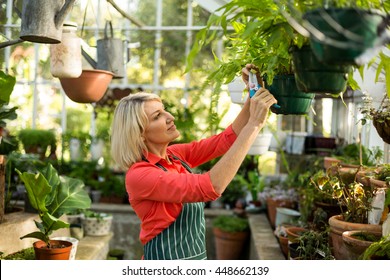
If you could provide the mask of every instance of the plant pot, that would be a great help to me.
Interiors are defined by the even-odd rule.
[[[281,207],[277,207],[276,210],[276,216],[275,223],[275,227],[277,227],[283,224],[291,224],[297,221],[298,219],[301,215],[301,213],[295,210],[288,208]]]
[[[323,93],[338,94],[344,92],[346,89],[348,77],[348,73],[352,70],[352,66],[334,65],[324,63],[318,60],[309,45],[303,47],[300,49],[294,47],[292,53],[294,73],[297,87],[300,91],[307,93]]]
[[[215,237],[216,257],[219,260],[235,260],[240,259],[244,247],[249,236],[249,231],[239,232],[227,232],[223,231],[218,228],[213,228],[213,232]]]
[[[242,80],[241,77],[236,77],[232,82],[228,84],[228,89],[230,94],[231,100],[233,103],[242,105],[244,104],[248,94],[244,95],[243,90],[244,90],[246,85],[245,84]]]
[[[37,260],[69,260],[70,255],[72,247],[72,243],[68,241],[58,240],[51,240],[50,243],[55,246],[62,246],[64,247],[56,248],[47,248],[46,243],[42,241],[37,241],[33,243],[33,246]]]
[[[71,237],[55,237],[51,239],[53,240],[57,240],[68,241],[72,243],[72,248],[69,256],[69,260],[75,260],[76,255],[77,251],[77,248],[79,240],[75,238]]]
[[[302,233],[303,233],[308,230],[302,227],[290,226],[292,227],[286,227],[286,232],[288,236],[287,239],[288,237],[289,242],[295,243],[298,242],[298,239]]]
[[[80,103],[91,103],[99,101],[104,95],[113,77],[113,73],[108,71],[102,70],[94,69],[92,70],[83,70],[81,75],[77,78],[60,78],[61,85],[66,94],[69,98],[75,102]]]
[[[254,142],[250,148],[247,154],[250,155],[261,155],[266,153],[269,149],[270,143],[271,145],[272,134],[270,133],[260,133],[256,138]]]
[[[305,93],[299,90],[297,87],[294,75],[278,75],[274,77],[272,85],[266,86],[269,90],[274,96],[277,101],[280,108],[271,107],[271,111],[276,114],[282,114],[289,115],[287,114],[300,115],[307,114],[310,108],[313,99],[316,94],[310,93]]]
[[[358,260],[359,258],[370,245],[374,242],[375,242],[379,241],[382,236],[382,233],[376,232],[372,232],[356,230],[352,230],[350,231],[346,231],[342,233],[342,238],[346,248],[346,252],[348,252],[348,254],[347,259],[352,260]],[[374,240],[369,241],[367,240],[363,240],[357,237],[356,235],[371,236]]]
[[[267,212],[268,218],[273,229],[275,228],[276,216],[276,209],[277,207],[294,208],[294,204],[295,204],[292,200],[288,199],[274,198],[270,197],[266,199],[267,205]]]
[[[299,260],[299,257],[300,255],[298,250],[299,244],[300,243],[288,241],[288,259],[291,260]]]
[[[279,244],[282,252],[286,259],[287,257],[288,259],[288,237],[280,236],[278,236]]]
[[[331,41],[325,42],[321,39],[317,37],[312,32],[310,39],[311,48],[319,60],[331,64],[339,64],[353,65],[357,64],[357,59],[368,49],[375,47],[377,40],[386,29],[379,27],[386,17],[370,11],[361,10],[354,8],[334,8],[324,9],[322,8],[310,11],[304,14],[303,18],[309,22],[322,36]],[[345,29],[345,31],[336,30],[335,26]]]
[[[336,216],[332,216],[329,220],[331,245],[332,249],[332,253],[336,259],[344,260],[348,259],[348,252],[345,244],[342,237],[343,232],[353,230],[365,231],[382,233],[382,226],[380,225],[363,224],[357,223],[345,222],[340,214]]]
[[[341,160],[337,159],[338,158],[328,157],[324,157],[324,169],[326,169],[326,170],[331,167],[333,166],[337,166],[340,162],[341,164]]]
[[[100,139],[96,139],[94,140],[93,140],[90,147],[91,157],[92,160],[98,160],[103,156],[103,152],[105,144],[104,140]]]
[[[373,120],[373,124],[378,134],[382,139],[385,143],[390,144],[390,120],[387,119],[383,120],[378,120],[378,119],[374,117]]]
[[[82,219],[82,223],[84,230],[85,235],[88,236],[104,236],[109,234],[111,229],[112,222],[113,216],[111,215],[107,215],[104,217],[97,218],[93,217],[83,217]]]

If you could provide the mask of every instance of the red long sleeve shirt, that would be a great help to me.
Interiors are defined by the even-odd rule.
[[[172,154],[186,162],[192,168],[200,165],[212,159],[223,155],[231,146],[237,137],[230,125],[226,130],[219,134],[200,141],[196,141],[186,144],[176,144],[172,145],[167,148],[167,154],[172,164],[170,164],[165,160],[151,153],[146,156],[148,161],[141,161],[132,165],[126,174],[126,188],[129,195],[129,201],[135,212],[141,221],[140,241],[145,244],[174,222],[180,213],[182,208],[182,203],[211,201],[217,199],[220,195],[215,192],[210,179],[209,172],[202,174],[191,174],[183,167],[180,161],[173,158]],[[169,170],[167,172],[155,165],[157,162]]]

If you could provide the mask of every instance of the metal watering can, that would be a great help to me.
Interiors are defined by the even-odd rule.
[[[39,43],[56,44],[61,43],[62,33],[62,28],[65,18],[72,8],[74,3],[77,0],[23,0],[22,12],[15,6],[16,0],[14,3],[14,7],[17,13],[22,20],[21,24],[20,39],[27,41]]]
[[[104,38],[97,40],[97,61],[96,68],[109,71],[114,73],[114,78],[123,78],[125,75],[125,65],[129,62],[130,58],[130,52],[128,47],[124,43],[121,39],[113,37],[113,29],[111,21],[106,21],[104,32]],[[110,29],[110,35],[109,37],[108,30],[107,30],[109,25]],[[126,49],[126,54],[124,58],[124,48]]]

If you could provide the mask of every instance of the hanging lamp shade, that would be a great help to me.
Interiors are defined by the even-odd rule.
[[[83,70],[80,77],[74,78],[60,78],[61,85],[64,91],[69,98],[75,102],[80,103],[91,103],[99,101],[104,95],[107,90],[108,86],[112,79],[114,75],[114,73],[105,70],[95,69],[89,70]]]

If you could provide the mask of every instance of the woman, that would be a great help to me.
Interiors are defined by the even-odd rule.
[[[260,88],[252,98],[248,99],[236,119],[221,133],[200,141],[195,141],[188,144],[180,144],[168,145],[180,136],[174,124],[174,117],[165,110],[160,98],[156,94],[142,93],[132,94],[122,99],[115,110],[112,129],[111,146],[112,157],[117,164],[126,170],[126,188],[129,195],[129,201],[141,222],[140,240],[144,246],[144,259],[206,259],[204,208],[204,202],[215,200],[219,197],[234,177],[256,137],[266,122],[270,106],[277,102],[265,88]],[[192,174],[190,169],[222,155],[218,162],[205,174]],[[248,85],[248,72],[255,66],[247,65],[242,72],[243,79]]]

